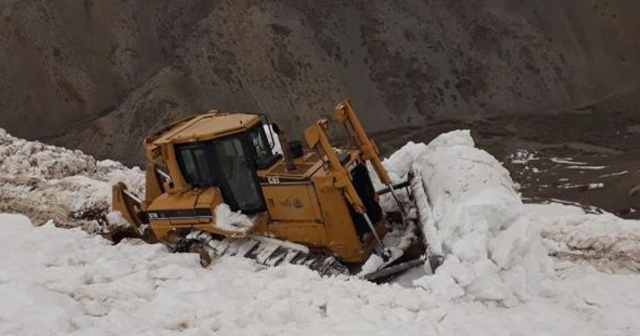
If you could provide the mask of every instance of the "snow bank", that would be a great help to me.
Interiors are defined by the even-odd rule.
[[[640,272],[640,220],[625,220],[608,213],[600,214],[588,214],[580,207],[557,204],[542,205],[532,204],[526,206],[527,210],[538,216],[538,222],[543,223],[542,236],[545,240],[545,245],[550,253],[559,259],[572,261],[593,266],[602,271],[615,273],[626,272]]]
[[[100,238],[92,237],[80,230],[60,230],[50,225],[34,228],[25,217],[0,215],[0,220],[4,233],[0,238],[0,257],[14,254],[14,258],[0,258],[0,335],[155,335],[159,334],[218,335],[280,335],[371,334],[388,324],[403,335],[416,335],[427,329],[435,320],[424,318],[416,324],[407,323],[435,307],[435,301],[415,296],[411,290],[393,286],[379,286],[365,281],[347,281],[343,278],[326,279],[301,266],[286,266],[259,271],[249,260],[229,257],[219,259],[211,269],[201,268],[196,254],[170,254],[160,245],[122,243],[114,246]]]
[[[93,219],[107,214],[110,203],[112,185],[121,181],[125,182],[134,193],[143,194],[144,184],[144,173],[138,168],[131,169],[111,160],[97,161],[92,157],[81,152],[12,137],[0,128],[0,200],[0,212],[19,213],[29,216],[37,225],[41,225],[52,219],[58,226],[85,226],[89,229],[97,224]]]
[[[446,257],[444,264],[439,268],[434,276],[426,276],[414,282],[435,294],[448,298],[464,296],[474,299],[495,301],[507,305],[513,305],[546,291],[552,271],[552,262],[547,255],[540,238],[540,228],[523,209],[523,205],[507,170],[494,158],[484,151],[474,148],[474,143],[468,131],[454,131],[437,137],[429,145],[409,143],[384,162],[385,166],[396,176],[402,176],[412,168],[419,172],[426,186],[430,206],[420,211],[430,217],[436,229],[430,238],[434,251],[442,251]]]
[[[0,225],[3,229],[0,241],[0,335],[271,335],[464,335],[487,336],[538,335],[570,336],[635,335],[640,334],[640,295],[637,291],[637,275],[608,275],[580,269],[567,270],[563,278],[555,282],[559,295],[552,298],[538,297],[509,310],[473,302],[442,300],[420,288],[403,288],[397,285],[376,285],[362,280],[343,278],[324,278],[300,265],[261,269],[246,259],[226,257],[216,260],[211,268],[202,268],[196,254],[171,254],[162,246],[125,241],[115,246],[98,237],[93,237],[79,229],[61,230],[49,224],[35,228],[23,215],[0,215]]]

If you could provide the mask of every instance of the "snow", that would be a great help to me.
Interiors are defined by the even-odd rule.
[[[568,166],[564,168],[570,169],[585,170],[601,170],[606,168],[609,166],[593,166],[575,165],[571,165],[573,166]]]
[[[235,212],[230,209],[229,205],[222,203],[216,207],[215,212],[215,221],[214,225],[219,228],[230,231],[236,231],[245,232],[249,229],[253,227],[254,225],[251,219],[239,211]]]
[[[539,159],[536,155],[536,153],[526,149],[518,149],[516,152],[508,156],[507,158],[511,163],[516,164],[523,164],[525,165],[530,161],[540,160]]]
[[[61,230],[49,224],[39,227],[32,226],[27,218],[19,215],[0,215],[0,222],[4,230],[0,240],[0,255],[13,257],[0,259],[0,334],[5,335],[271,335],[611,335],[636,335],[640,330],[640,296],[637,292],[637,275],[599,273],[587,267],[571,266],[554,279],[554,296],[538,297],[511,309],[460,299],[447,300],[420,288],[403,288],[397,284],[379,285],[345,277],[323,278],[306,268],[292,265],[263,269],[244,259],[232,257],[219,258],[210,268],[201,268],[196,254],[169,254],[163,246],[125,242],[114,246],[79,229]]]
[[[564,189],[569,189],[580,188],[589,190],[593,189],[597,189],[604,188],[604,183],[599,182],[601,183],[596,183],[578,184],[568,183],[562,184],[557,186],[557,188]]]
[[[121,181],[126,183],[132,192],[141,195],[144,188],[144,174],[138,167],[128,168],[119,163],[110,160],[104,161],[97,161],[92,157],[81,152],[16,138],[9,135],[0,128],[0,200],[0,212],[28,214],[37,226],[53,219],[57,225],[74,227],[80,225],[95,229],[96,223],[92,219],[108,213],[113,184]],[[93,213],[97,209],[99,213]]]
[[[621,176],[626,174],[629,172],[626,170],[624,171],[613,173],[601,175],[600,174],[599,178],[611,177],[616,176]]]
[[[443,253],[446,259],[434,276],[426,276],[415,281],[416,285],[423,287],[435,295],[449,298],[465,296],[472,299],[494,301],[503,305],[512,306],[548,290],[550,277],[552,273],[552,263],[543,247],[539,227],[524,210],[523,205],[508,173],[497,160],[487,153],[474,147],[474,143],[468,131],[455,131],[441,135],[427,145],[409,143],[383,163],[394,176],[402,176],[410,169],[418,170],[425,185],[430,205],[423,205],[421,215],[430,219],[431,224],[424,228],[433,251]]]
[[[545,244],[550,252],[561,258],[584,264],[588,264],[602,271],[610,273],[619,273],[640,272],[640,221],[632,220],[624,220],[609,213],[599,214],[588,214],[578,207],[555,204],[553,207],[544,205],[527,205],[527,210],[542,217],[539,222],[543,223],[542,237],[546,240]]]
[[[119,211],[112,211],[106,215],[107,222],[111,225],[116,226],[114,227],[126,228],[130,226],[128,222],[122,215]]]
[[[562,204],[555,202],[554,203],[540,204],[525,204],[524,206],[527,212],[534,214],[545,219],[551,219],[562,216],[572,214],[581,215],[585,214],[583,209],[575,205],[570,205]]]
[[[573,165],[586,165],[589,163],[585,162],[582,162],[572,161],[572,158],[550,158],[550,162],[551,161],[555,163]]]
[[[375,254],[372,254],[367,261],[363,264],[359,273],[358,276],[364,276],[379,269],[383,266],[385,262],[382,257],[379,256]]]
[[[445,255],[445,262],[432,276],[418,276],[409,287],[395,283],[380,285],[345,276],[326,278],[301,266],[288,265],[267,269],[248,260],[234,257],[219,257],[207,268],[201,268],[197,254],[170,254],[165,247],[127,239],[116,246],[87,231],[92,219],[75,219],[68,213],[109,203],[111,184],[124,180],[135,193],[142,194],[142,172],[111,161],[98,161],[81,153],[13,138],[0,130],[0,194],[4,202],[0,211],[23,213],[30,216],[0,214],[0,335],[377,335],[640,335],[640,293],[636,290],[640,279],[640,222],[621,219],[610,214],[589,214],[579,207],[556,204],[522,204],[507,171],[489,154],[475,147],[468,131],[455,131],[438,137],[429,144],[410,143],[384,161],[394,182],[400,181],[413,168],[428,187],[423,210],[433,228],[431,243]],[[81,228],[59,229],[54,224]]]

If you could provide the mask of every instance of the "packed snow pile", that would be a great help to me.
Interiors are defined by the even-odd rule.
[[[410,168],[419,172],[427,189],[429,207],[421,211],[435,228],[426,227],[424,232],[431,232],[429,239],[433,251],[445,254],[446,260],[433,276],[425,276],[415,282],[432,293],[448,298],[464,296],[474,299],[496,301],[506,305],[512,305],[548,291],[549,279],[552,275],[552,262],[542,244],[539,223],[533,222],[530,215],[526,212],[507,170],[494,158],[486,152],[475,148],[473,140],[468,131],[456,131],[438,136],[429,145],[409,143],[385,161],[385,166],[396,177],[405,175]]]
[[[144,173],[138,168],[128,168],[119,163],[109,160],[97,161],[92,157],[81,152],[12,137],[0,128],[0,212],[9,213],[19,213],[28,215],[36,225],[41,225],[50,220],[54,220],[56,225],[63,226],[94,226],[96,223],[94,219],[107,214],[110,202],[112,185],[120,181],[125,182],[134,193],[142,194],[144,186]]]

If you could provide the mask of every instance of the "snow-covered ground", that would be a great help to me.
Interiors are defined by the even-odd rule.
[[[428,145],[410,143],[384,162],[395,180],[415,168],[427,187],[428,200],[422,212],[430,215],[422,222],[431,236],[432,248],[447,255],[444,265],[432,276],[420,276],[408,287],[397,284],[375,285],[352,277],[324,278],[300,266],[260,267],[248,260],[232,257],[219,258],[208,268],[202,268],[195,254],[169,254],[164,247],[129,240],[115,246],[90,233],[92,219],[77,220],[77,213],[108,204],[111,184],[123,179],[139,193],[143,187],[141,171],[110,162],[99,162],[81,153],[16,139],[0,130],[0,211],[29,215],[0,215],[0,335],[213,335],[640,335],[640,266],[640,224],[610,215],[585,214],[581,208],[557,204],[523,205],[506,170],[490,154],[475,148],[467,131],[446,133]],[[39,226],[49,218],[67,227],[78,226],[85,229],[59,229],[51,223]]]

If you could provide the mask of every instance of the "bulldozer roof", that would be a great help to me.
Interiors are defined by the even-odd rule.
[[[229,113],[225,113],[214,111],[208,113],[185,119],[174,124],[152,143],[156,145],[171,143],[180,143],[211,140],[227,135],[233,134],[247,129],[257,124],[260,120],[260,116],[255,114]]]

